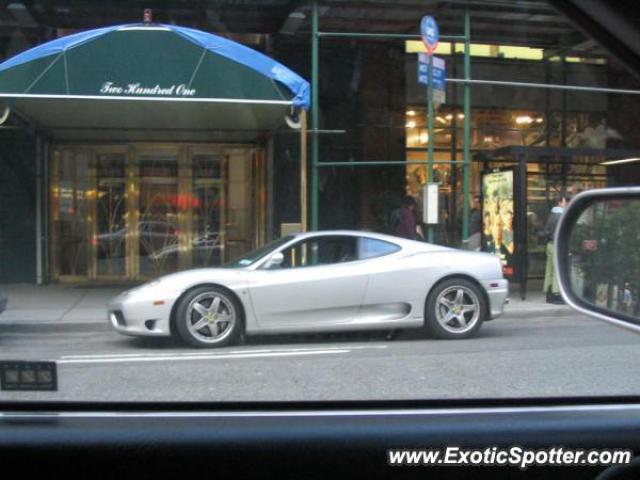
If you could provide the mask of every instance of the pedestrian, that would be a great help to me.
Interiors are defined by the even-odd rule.
[[[399,213],[399,219],[394,234],[397,236],[413,240],[419,239],[423,239],[421,228],[417,224],[415,215],[416,202],[414,196],[408,195],[403,198],[401,207]]]
[[[396,224],[394,234],[397,236],[413,240],[421,239],[424,240],[422,232],[421,226],[417,224],[415,216],[416,202],[415,198],[410,195],[406,195],[402,201],[397,220],[393,222]],[[386,340],[391,340],[397,337],[399,330],[390,330],[386,335]]]
[[[555,196],[555,204],[551,211],[546,223],[544,230],[544,234],[546,242],[546,262],[545,275],[543,289],[546,295],[546,299],[547,303],[560,304],[564,303],[560,294],[557,278],[554,265],[554,239],[556,228],[567,204],[569,199],[566,193],[562,192]]]
[[[487,211],[484,213],[483,220],[483,251],[487,252],[494,253],[494,248],[495,246],[492,238],[492,222],[491,213]]]
[[[625,282],[623,292],[623,296],[622,300],[623,306],[623,312],[627,314],[632,314],[632,303],[633,299],[629,282]]]
[[[480,195],[473,195],[472,206],[469,217],[467,245],[467,249],[474,251],[480,251],[482,230],[482,224],[481,199]]]

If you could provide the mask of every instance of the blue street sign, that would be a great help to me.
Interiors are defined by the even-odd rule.
[[[446,76],[446,72],[445,61],[441,58],[437,57],[433,57],[432,60],[433,63],[432,86],[434,90],[445,90]],[[425,85],[428,85],[429,70],[429,57],[424,54],[419,54],[418,73],[418,82]]]
[[[430,16],[424,16],[421,21],[420,28],[422,39],[429,54],[433,53],[437,47],[439,39],[439,29],[437,24],[434,18]]]

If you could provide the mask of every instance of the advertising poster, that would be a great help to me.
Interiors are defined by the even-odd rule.
[[[507,277],[514,278],[516,244],[514,232],[514,171],[510,169],[491,172],[483,174],[482,189],[482,207],[483,223],[482,250],[500,257],[503,267],[503,274]]]

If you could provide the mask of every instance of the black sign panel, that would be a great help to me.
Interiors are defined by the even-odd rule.
[[[0,389],[7,391],[57,391],[57,367],[55,362],[27,361],[9,361],[0,361]]]

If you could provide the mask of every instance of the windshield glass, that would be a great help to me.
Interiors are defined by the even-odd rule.
[[[261,259],[270,252],[276,249],[292,240],[295,236],[291,235],[273,241],[262,247],[256,249],[243,255],[235,260],[223,266],[226,268],[244,268],[252,265]]]
[[[506,0],[169,0],[161,2],[31,0],[0,3],[0,246],[0,381],[0,402],[30,400],[204,402],[516,398],[639,395],[640,335],[583,316],[565,304],[555,270],[554,233],[573,197],[583,191],[640,184],[640,45],[640,2]],[[594,305],[640,317],[640,273],[628,257],[637,245],[632,235],[583,231],[571,274],[576,289]],[[607,247],[606,269],[591,254],[604,251],[602,238],[623,238],[624,245]],[[616,216],[593,225],[619,229],[627,217]],[[56,392],[39,387],[56,377]],[[52,362],[41,367],[14,362]]]

